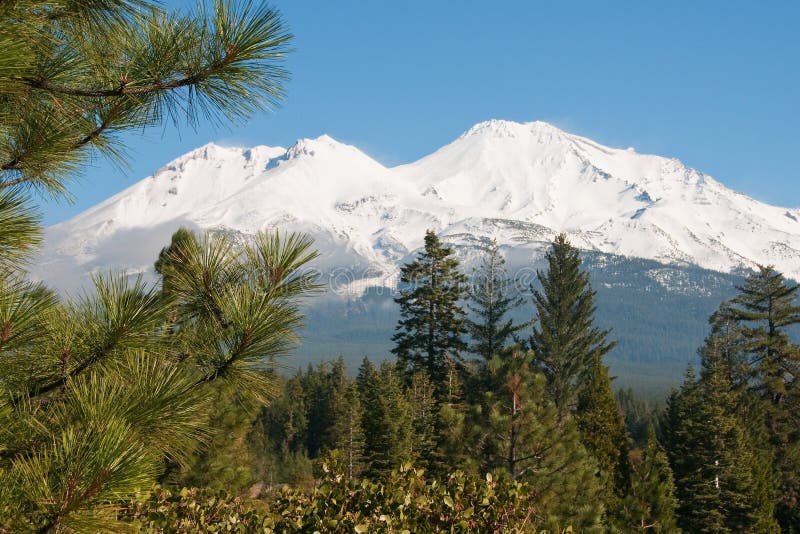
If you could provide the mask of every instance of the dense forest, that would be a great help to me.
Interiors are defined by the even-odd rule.
[[[91,290],[67,300],[26,275],[44,233],[30,193],[65,198],[69,182],[98,152],[125,162],[117,134],[173,121],[238,120],[281,100],[287,74],[282,65],[291,37],[279,13],[262,4],[219,1],[195,14],[172,14],[145,0],[22,0],[0,3],[0,329],[0,532],[585,532],[800,532],[800,350],[787,331],[800,322],[796,285],[766,265],[750,275],[710,318],[710,333],[699,351],[699,369],[689,367],[682,385],[662,405],[648,405],[629,390],[614,392],[605,359],[616,347],[612,332],[595,325],[596,297],[578,251],[563,234],[554,238],[531,296],[535,313],[520,322],[515,314],[525,299],[509,281],[500,249],[489,243],[470,286],[453,251],[430,230],[417,257],[403,267],[396,304],[400,312],[390,354],[373,354],[353,370],[337,358],[291,374],[285,372],[303,321],[303,302],[321,292],[319,281],[308,267],[317,256],[309,237],[269,230],[241,243],[220,234],[178,230],[155,261],[158,285],[118,273],[95,273]]]
[[[322,480],[382,483],[412,465],[430,480],[446,481],[455,473],[478,480],[489,474],[496,484],[519,483],[526,493],[530,527],[556,530],[569,526],[580,532],[678,532],[791,532],[797,528],[797,393],[791,380],[798,364],[797,347],[789,341],[785,328],[800,320],[800,308],[794,303],[796,288],[768,266],[749,276],[739,292],[710,318],[711,333],[700,351],[700,373],[690,367],[681,390],[673,392],[664,407],[647,405],[626,389],[612,394],[612,381],[602,359],[615,346],[608,333],[593,326],[594,294],[581,267],[579,251],[560,235],[547,253],[548,269],[537,273],[542,290],[533,292],[537,313],[529,322],[517,324],[508,316],[523,301],[508,278],[498,247],[489,245],[472,287],[468,287],[452,252],[429,231],[424,251],[403,269],[394,359],[364,360],[354,374],[340,357],[285,377],[273,370],[281,393],[266,407],[247,410],[231,396],[214,419],[220,436],[186,471],[175,473],[172,483],[223,489],[269,500],[279,486],[314,490]]]

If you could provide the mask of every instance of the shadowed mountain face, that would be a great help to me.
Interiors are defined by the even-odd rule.
[[[713,179],[674,160],[606,147],[540,122],[524,123],[490,121],[474,126],[456,140],[417,162],[388,169],[357,149],[328,137],[301,140],[287,150],[279,147],[230,148],[210,144],[186,154],[131,187],[74,218],[48,229],[45,247],[31,274],[66,292],[84,286],[92,270],[122,269],[152,277],[152,262],[178,226],[224,232],[242,240],[262,229],[300,230],[312,234],[322,255],[316,265],[330,283],[332,297],[315,305],[312,321],[324,307],[342,301],[355,310],[374,303],[369,294],[393,287],[399,266],[421,246],[425,230],[431,228],[456,248],[467,267],[475,261],[477,246],[496,238],[515,275],[529,282],[546,246],[558,232],[566,232],[573,243],[588,253],[603,322],[621,333],[628,327],[619,324],[631,310],[659,304],[650,297],[662,293],[678,314],[692,302],[705,302],[690,323],[700,322],[690,353],[679,359],[684,365],[702,339],[707,314],[733,289],[730,273],[759,264],[773,264],[792,279],[800,274],[800,211],[770,206],[730,190]],[[642,333],[639,343],[620,338],[624,361],[662,361],[666,352]],[[656,330],[668,328],[670,338],[686,338],[681,321],[671,322],[663,310],[653,310]],[[385,340],[389,337],[376,323],[359,339],[347,336],[354,344],[377,338]],[[638,311],[627,319],[644,332],[645,317]],[[320,355],[337,352],[310,338],[306,352],[318,343]],[[395,314],[385,290],[380,313]],[[394,323],[388,314],[381,321]],[[330,328],[337,328],[332,314]]]

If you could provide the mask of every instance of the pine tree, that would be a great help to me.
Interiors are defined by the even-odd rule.
[[[254,425],[252,437],[255,441],[257,463],[256,468],[262,480],[270,487],[281,484],[305,485],[313,479],[312,466],[305,447],[308,431],[306,397],[303,387],[303,372],[299,371],[282,384],[282,393],[267,406],[263,407]]]
[[[750,357],[750,366],[756,391],[765,404],[766,418],[771,441],[775,451],[775,471],[780,477],[779,499],[777,513],[782,529],[788,532],[800,532],[800,348],[790,340],[788,329],[794,325],[800,324],[800,307],[795,302],[799,286],[789,282],[771,267],[760,266],[758,272],[747,277],[743,286],[739,287],[739,294],[733,299],[729,308],[729,316],[739,324],[744,341],[744,349]]]
[[[364,413],[368,414],[363,425],[365,440],[364,454],[368,464],[367,473],[373,476],[383,475],[405,463],[413,460],[413,421],[409,404],[403,388],[402,380],[395,367],[388,362],[383,362],[378,370],[369,361],[365,359],[359,371],[357,382]]]
[[[440,395],[444,395],[449,362],[459,360],[467,345],[461,337],[464,333],[464,315],[459,303],[464,294],[465,276],[458,271],[458,263],[451,248],[442,245],[435,233],[430,230],[426,232],[424,249],[414,261],[403,266],[400,280],[403,287],[395,300],[400,306],[400,317],[393,340],[395,345],[391,352],[396,355],[398,368],[410,379],[413,372],[423,370],[429,374]]]
[[[256,415],[256,404],[249,399],[241,397],[228,388],[215,392],[213,404],[219,408],[211,415],[209,422],[210,430],[207,443],[190,458],[182,470],[175,472],[168,471],[162,480],[178,487],[200,487],[237,494],[245,493],[256,481],[253,470],[254,458],[247,438]]]
[[[410,408],[413,428],[412,447],[416,467],[429,468],[436,453],[437,441],[437,422],[439,411],[435,388],[426,372],[418,371],[413,374],[409,385],[406,391],[407,400]]]
[[[488,365],[496,384],[503,384],[498,390],[487,392],[480,411],[482,417],[477,426],[479,451],[484,460],[484,468],[504,471],[514,479],[523,480],[531,484],[542,524],[550,527],[572,525],[577,531],[588,532],[598,530],[603,509],[601,491],[596,478],[597,466],[580,442],[580,435],[573,419],[568,415],[560,420],[555,405],[545,397],[545,378],[531,371],[532,353],[515,350],[511,350],[493,358]]]
[[[608,370],[597,357],[590,371],[585,377],[585,382],[579,394],[575,417],[581,434],[581,441],[597,462],[599,479],[602,486],[607,512],[613,521],[621,507],[621,501],[630,490],[630,478],[631,470],[629,454],[628,434],[619,408],[611,390]]]
[[[505,261],[495,240],[485,251],[478,269],[474,271],[468,296],[470,300],[466,307],[474,314],[475,318],[466,320],[467,332],[471,338],[470,351],[482,357],[484,364],[512,342],[518,343],[517,334],[520,330],[527,327],[528,323],[516,324],[508,315],[523,304],[523,299],[515,289],[504,266]]]
[[[687,531],[715,533],[730,532],[769,532],[777,528],[772,519],[773,512],[768,483],[769,475],[764,472],[764,455],[760,445],[742,417],[742,391],[731,379],[730,369],[724,356],[727,351],[720,348],[721,339],[715,337],[712,332],[700,353],[703,366],[700,379],[696,381],[690,369],[680,393],[672,395],[668,408],[665,432],[679,500],[679,525]]]
[[[363,414],[357,386],[347,379],[345,365],[343,359],[339,358],[334,364],[330,374],[331,386],[331,393],[329,402],[330,434],[330,450],[337,451],[341,463],[342,471],[351,479],[359,475],[363,467],[364,445],[364,437],[362,427]]]
[[[157,289],[122,275],[96,275],[93,290],[64,305],[41,286],[24,281],[24,261],[42,239],[37,217],[30,207],[27,191],[63,198],[69,196],[68,184],[98,153],[126,163],[119,134],[162,124],[165,118],[190,122],[241,120],[280,101],[286,76],[282,63],[291,37],[279,14],[264,4],[219,2],[194,14],[168,13],[158,4],[146,0],[20,1],[0,3],[0,326],[0,530],[17,532],[116,531],[114,503],[149,487],[162,474],[165,463],[186,464],[208,438],[214,396],[220,384],[261,403],[270,397],[274,381],[262,372],[269,360],[282,356],[293,345],[301,317],[297,299],[308,293],[308,277],[297,272],[310,258],[307,240],[295,236],[286,242],[262,235],[255,243],[237,246],[209,236],[197,241],[184,268],[174,269],[176,316],[172,325],[164,325],[169,308]],[[202,287],[202,275],[231,274],[217,285]],[[219,270],[195,261],[214,252]],[[259,274],[266,268],[277,274],[272,283]]]
[[[621,515],[625,521],[625,530],[632,532],[651,532],[659,534],[679,533],[676,513],[678,502],[675,496],[675,487],[672,473],[666,453],[656,438],[654,426],[651,424],[647,426],[645,444],[640,461],[633,470],[631,481],[631,490],[622,503]]]
[[[662,411],[657,404],[651,407],[648,402],[637,397],[631,388],[617,390],[616,397],[619,406],[623,413],[623,416],[629,437],[633,440],[634,447],[644,447],[646,440],[648,427],[651,426],[655,429],[656,437],[661,435],[660,427],[661,419],[660,415]]]
[[[564,234],[559,234],[545,256],[549,267],[547,272],[537,271],[537,277],[543,291],[533,289],[534,304],[537,312],[536,323],[533,330],[531,345],[536,355],[535,366],[546,376],[548,395],[555,403],[561,413],[573,412],[577,402],[578,394],[588,373],[592,370],[596,359],[600,359],[617,344],[606,340],[607,332],[594,327],[595,293],[591,288],[588,274],[582,271],[579,251],[571,245]]]

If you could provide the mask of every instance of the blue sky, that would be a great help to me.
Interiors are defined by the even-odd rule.
[[[124,170],[99,159],[72,188],[75,204],[44,202],[44,223],[51,224],[76,214],[145,177],[175,157],[209,141],[241,145],[290,145],[298,138],[327,134],[355,145],[388,166],[412,161],[451,141],[472,124],[495,117],[519,121],[544,120],[604,144],[675,157],[760,200],[791,207],[800,206],[800,178],[796,161],[800,151],[800,40],[797,36],[800,2],[677,1],[669,2],[429,2],[323,1],[290,0],[273,2],[282,12],[296,38],[287,65],[292,74],[287,100],[276,112],[259,114],[246,124],[216,130],[202,123],[197,130],[168,127],[125,136],[132,164]],[[166,1],[167,7],[180,7],[189,3]]]

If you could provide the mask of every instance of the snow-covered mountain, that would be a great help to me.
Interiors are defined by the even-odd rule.
[[[492,237],[522,260],[538,255],[557,232],[567,232],[573,243],[584,249],[675,264],[689,264],[720,271],[771,263],[791,278],[800,279],[800,210],[770,206],[728,189],[714,179],[673,159],[607,147],[542,122],[520,123],[494,120],[477,124],[454,141],[415,163],[387,168],[354,147],[327,136],[299,141],[289,149],[261,146],[248,149],[206,145],[183,156],[115,196],[73,218],[47,229],[45,250],[31,273],[56,287],[69,290],[83,284],[89,271],[117,268],[149,273],[158,252],[180,225],[246,236],[267,227],[311,232],[322,255],[319,267],[330,272],[339,287],[390,284],[401,261],[421,245],[425,229],[432,228],[468,256],[470,247]]]

